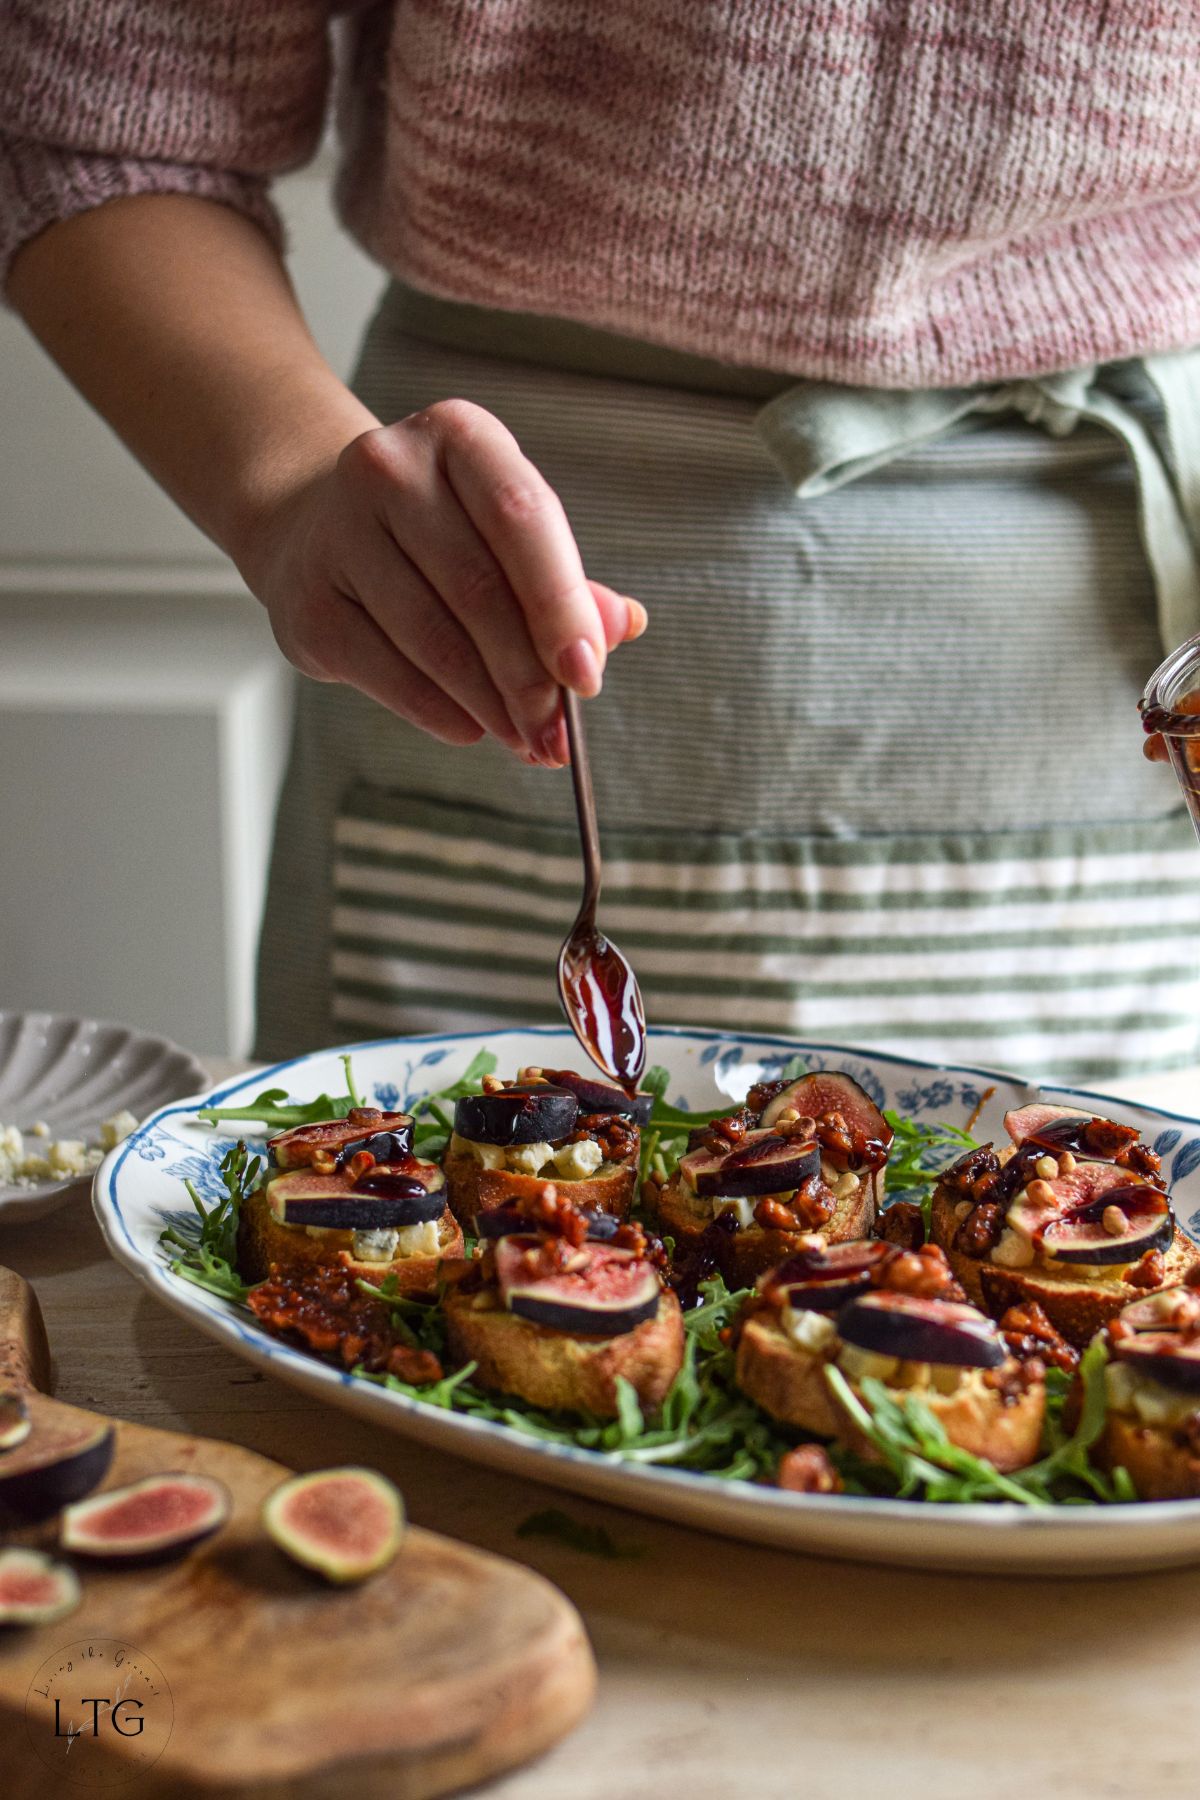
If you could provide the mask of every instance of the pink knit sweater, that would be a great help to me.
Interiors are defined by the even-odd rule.
[[[892,386],[948,384],[1034,372],[1200,342],[1200,6],[1158,0],[565,0],[372,0],[351,10],[340,122],[344,153],[338,200],[347,225],[382,266],[424,290],[490,306],[560,315],[722,359],[843,381]],[[319,138],[329,82],[331,6],[324,0],[0,0],[0,250],[7,255],[50,222],[121,194],[179,191],[221,199],[271,226],[268,178],[309,158]]]

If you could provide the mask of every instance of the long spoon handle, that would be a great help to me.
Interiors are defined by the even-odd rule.
[[[562,705],[571,760],[571,770],[581,843],[584,872],[583,907],[593,920],[601,889],[601,855],[595,803],[589,758],[579,696],[570,690],[562,689]]]

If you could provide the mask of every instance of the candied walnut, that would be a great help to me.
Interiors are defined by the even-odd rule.
[[[1161,1171],[1161,1157],[1149,1146],[1138,1141],[1127,1146],[1115,1156],[1114,1161],[1120,1166],[1128,1168],[1134,1172],[1149,1177],[1157,1176]]]
[[[581,1115],[568,1141],[578,1142],[590,1139],[598,1143],[607,1161],[616,1163],[627,1160],[636,1152],[639,1142],[638,1128],[634,1122],[625,1115],[597,1113]]]
[[[1011,1357],[999,1366],[984,1370],[982,1377],[983,1385],[997,1393],[1004,1405],[1013,1405],[1034,1386],[1045,1380],[1045,1365],[1038,1357],[1032,1356],[1023,1361]]]
[[[1080,1135],[1085,1149],[1103,1159],[1116,1158],[1136,1143],[1139,1135],[1136,1128],[1121,1125],[1114,1121],[1096,1117],[1092,1119],[1083,1127]]]
[[[1004,1211],[999,1203],[983,1201],[975,1205],[959,1226],[954,1239],[954,1247],[973,1257],[984,1258],[999,1241],[1004,1227]]]
[[[759,1082],[750,1088],[746,1102],[746,1109],[756,1116],[761,1114],[769,1104],[774,1099],[791,1083],[787,1078]]]
[[[773,1198],[764,1198],[755,1205],[753,1216],[756,1224],[765,1230],[773,1230],[787,1232],[795,1232],[801,1228],[798,1214],[791,1207]]]
[[[799,1187],[788,1204],[797,1218],[799,1229],[806,1231],[819,1231],[833,1218],[837,1204],[835,1195],[820,1177],[815,1175],[810,1177]]]
[[[402,1344],[394,1347],[389,1353],[387,1363],[388,1372],[410,1385],[423,1386],[442,1380],[444,1372],[441,1362],[433,1352]]]
[[[1161,1252],[1151,1250],[1146,1252],[1140,1260],[1128,1273],[1126,1280],[1134,1287],[1151,1291],[1163,1287],[1166,1277],[1166,1267],[1165,1260]]]
[[[924,1217],[920,1206],[912,1203],[896,1201],[887,1206],[880,1217],[875,1234],[883,1240],[906,1250],[917,1250],[923,1245],[925,1237]]]
[[[824,1448],[816,1444],[803,1444],[785,1453],[780,1460],[776,1478],[778,1487],[796,1493],[839,1493],[843,1491],[843,1482]]]
[[[564,1193],[552,1182],[544,1182],[533,1195],[521,1197],[517,1202],[517,1212],[532,1225],[576,1248],[585,1241],[587,1234],[587,1220]]]
[[[1009,1308],[1000,1319],[999,1328],[1011,1353],[1023,1362],[1034,1358],[1072,1375],[1078,1368],[1080,1352],[1062,1337],[1039,1304],[1035,1302],[1023,1302]]]
[[[954,1191],[980,1198],[1002,1169],[999,1159],[992,1146],[988,1143],[970,1151],[944,1172],[942,1179]]]
[[[268,1279],[252,1289],[246,1300],[251,1311],[269,1330],[297,1335],[313,1352],[338,1356],[347,1368],[361,1363],[372,1370],[382,1366],[393,1341],[387,1307],[361,1293],[354,1278],[342,1270],[315,1269],[300,1276],[283,1276],[274,1265]]]
[[[943,1251],[937,1245],[925,1245],[914,1251],[901,1251],[871,1270],[872,1285],[917,1298],[965,1301],[965,1294],[953,1274]]]

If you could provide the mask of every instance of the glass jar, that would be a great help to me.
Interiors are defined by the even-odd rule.
[[[1200,635],[1188,640],[1169,655],[1150,678],[1139,705],[1146,733],[1161,735],[1199,837],[1200,833]]]

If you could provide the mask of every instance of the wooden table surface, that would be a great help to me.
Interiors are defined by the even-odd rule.
[[[61,1398],[142,1422],[228,1438],[302,1469],[347,1462],[374,1464],[398,1481],[415,1522],[531,1564],[564,1588],[584,1615],[600,1666],[600,1697],[590,1720],[546,1758],[487,1789],[491,1800],[723,1800],[852,1800],[884,1793],[888,1800],[1009,1800],[1053,1794],[1060,1800],[1195,1800],[1200,1788],[1200,1571],[1116,1578],[1104,1584],[930,1575],[826,1562],[737,1544],[497,1474],[383,1434],[251,1369],[163,1308],[105,1254],[85,1192],[43,1221],[0,1229],[0,1260],[32,1280],[47,1319]],[[548,1505],[605,1525],[617,1543],[643,1552],[630,1560],[599,1560],[548,1540],[516,1538],[516,1525]],[[1122,1085],[1122,1093],[1183,1111],[1200,1111],[1200,1070]]]

